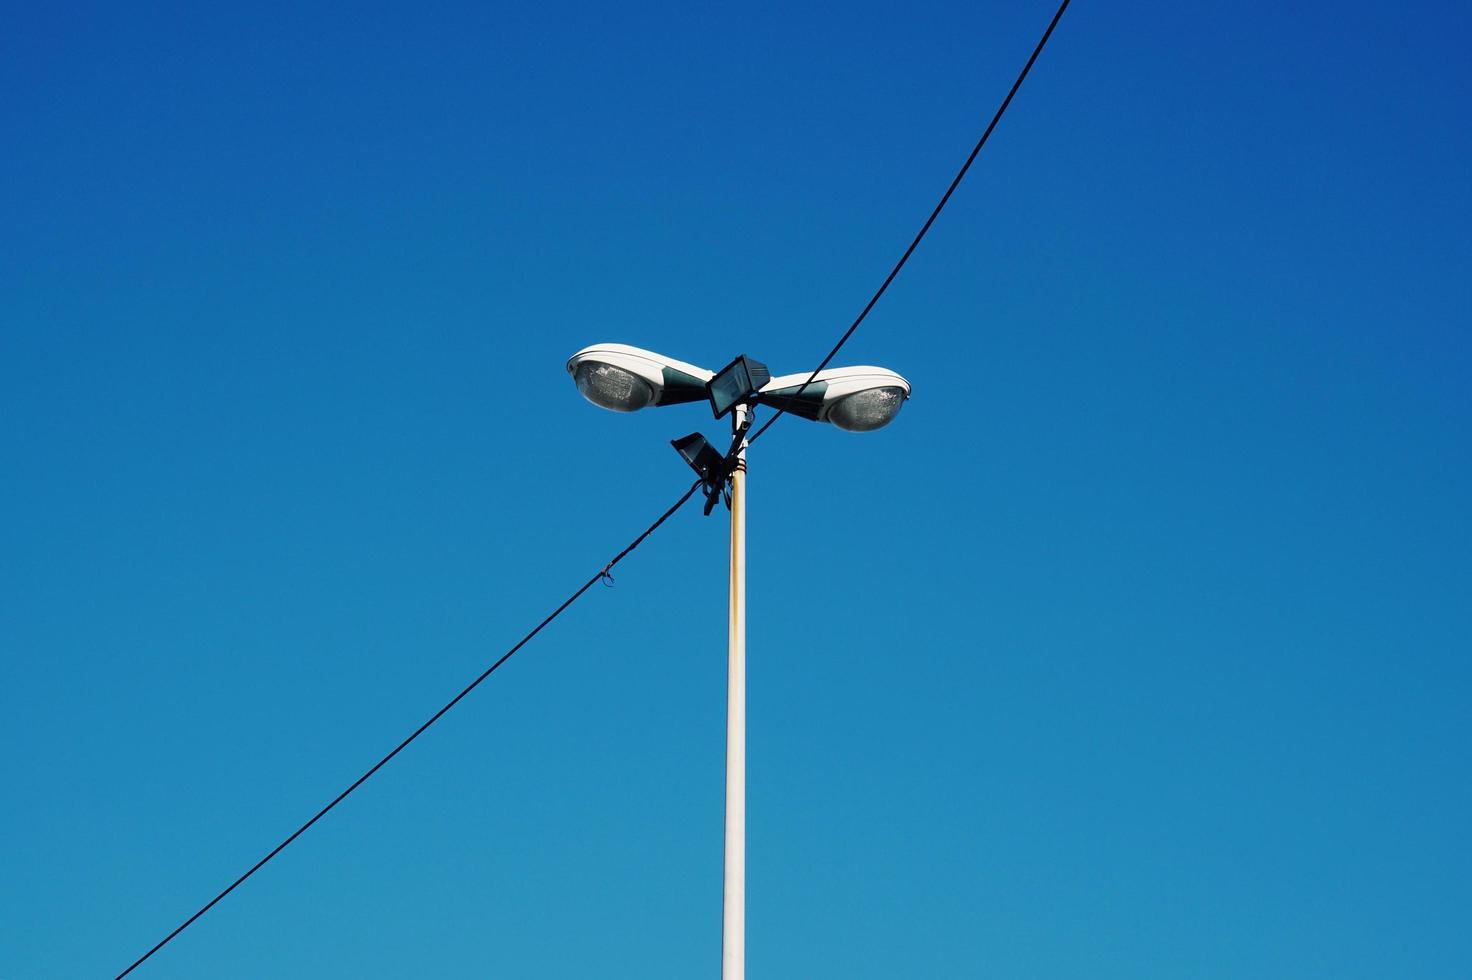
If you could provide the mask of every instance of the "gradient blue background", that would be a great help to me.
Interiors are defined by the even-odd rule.
[[[893,427],[867,437],[785,419],[754,449],[751,470],[749,966],[755,977],[1431,978],[1472,974],[1472,653],[1469,80],[1465,4],[1080,4],[1071,10],[990,146],[910,266],[837,362],[890,365],[914,382],[915,396]],[[13,8],[0,35],[0,786],[0,978],[113,976],[385,752],[653,519],[690,479],[666,440],[715,423],[697,407],[615,416],[578,399],[562,362],[586,343],[623,340],[714,367],[745,351],[786,372],[812,367],[872,291],[948,182],[1053,12],[1049,3],[903,5],[494,5]],[[137,973],[137,977],[700,977],[719,972],[726,526],[691,507],[377,778]]]

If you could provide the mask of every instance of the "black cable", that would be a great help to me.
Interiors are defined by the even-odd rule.
[[[925,236],[980,152],[1039,56],[1071,0],[1063,0],[1022,70],[968,157],[918,233],[875,293],[832,349],[793,396],[784,399],[783,404],[748,440],[749,445],[760,438],[786,411],[786,406],[794,403],[845,344],[877,303]]]
[[[685,504],[703,483],[697,479],[669,509],[535,627],[398,745],[307,821],[226,888],[197,911],[119,974],[115,980],[121,980],[147,960],[267,863],[336,806],[464,698],[597,582],[608,577],[608,572]]]

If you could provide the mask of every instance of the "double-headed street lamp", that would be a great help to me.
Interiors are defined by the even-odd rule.
[[[731,513],[730,590],[728,637],[728,689],[722,968],[722,980],[744,980],[745,920],[745,481],[746,434],[757,404],[852,431],[872,431],[894,419],[911,390],[907,380],[884,368],[861,366],[771,378],[765,365],[741,355],[719,373],[623,344],[598,344],[579,351],[566,364],[581,394],[597,406],[625,413],[648,407],[708,400],[716,417],[732,416],[733,443],[724,456],[696,432],[671,443],[702,478],[707,494],[706,514],[725,491]]]

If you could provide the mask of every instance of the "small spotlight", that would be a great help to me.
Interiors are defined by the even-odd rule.
[[[708,517],[724,490],[728,472],[726,460],[700,433],[693,433],[670,443],[701,478],[707,500],[704,512]]]
[[[672,440],[671,444],[685,460],[702,478],[708,484],[713,481],[723,480],[723,458],[700,433],[693,433],[676,440]]]

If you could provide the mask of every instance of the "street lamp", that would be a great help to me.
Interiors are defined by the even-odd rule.
[[[718,373],[626,344],[597,344],[578,351],[566,364],[582,396],[597,406],[619,412],[708,400],[716,419],[731,413],[733,438],[731,451],[724,456],[696,432],[671,443],[701,478],[707,493],[706,515],[722,492],[729,492],[731,531],[728,644],[728,690],[722,960],[722,980],[744,980],[745,898],[745,524],[746,435],[755,406],[764,405],[811,420],[830,423],[846,431],[873,431],[891,422],[912,391],[906,379],[883,368],[864,366],[772,377],[764,364],[742,355]]]

